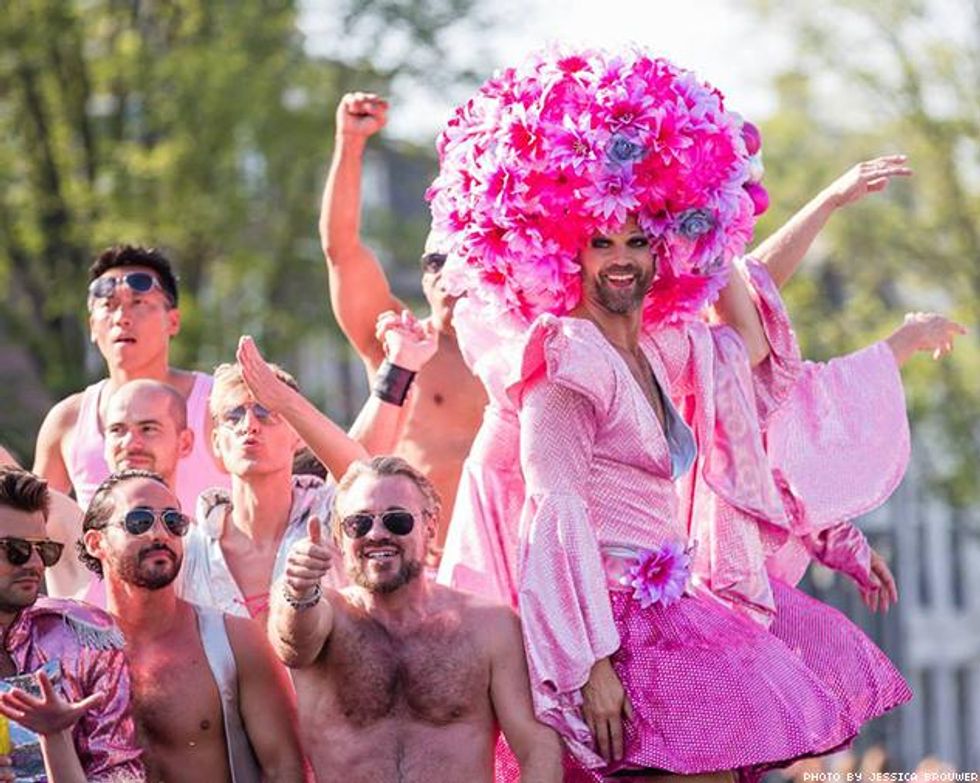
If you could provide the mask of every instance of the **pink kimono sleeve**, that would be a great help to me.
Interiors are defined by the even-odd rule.
[[[573,753],[591,767],[602,762],[591,748],[591,734],[579,715],[580,693],[594,663],[618,650],[620,640],[613,618],[597,536],[588,516],[587,491],[596,425],[592,404],[580,393],[543,378],[525,390],[521,414],[521,462],[527,486],[521,533],[519,604],[537,718],[560,733]]]

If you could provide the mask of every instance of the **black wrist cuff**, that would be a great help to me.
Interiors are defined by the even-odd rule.
[[[408,392],[416,373],[391,363],[386,359],[380,366],[375,379],[372,391],[374,395],[386,402],[399,406],[403,405]]]

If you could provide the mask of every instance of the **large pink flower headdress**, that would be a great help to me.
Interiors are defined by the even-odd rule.
[[[470,306],[489,322],[524,327],[541,312],[564,314],[580,301],[578,251],[594,233],[616,230],[633,214],[654,243],[659,267],[644,310],[647,324],[665,323],[692,316],[714,300],[726,280],[731,258],[742,252],[751,235],[755,217],[767,200],[752,156],[758,151],[758,132],[724,107],[723,95],[688,72],[636,48],[617,54],[596,50],[572,51],[555,48],[534,55],[522,65],[494,75],[468,102],[459,107],[438,140],[440,172],[428,192],[435,230],[446,235],[449,258],[442,277],[452,292],[468,294]]]

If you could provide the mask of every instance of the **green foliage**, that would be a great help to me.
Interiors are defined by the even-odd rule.
[[[937,489],[955,504],[968,504],[977,498],[976,476],[980,473],[980,330],[980,92],[980,59],[975,43],[980,33],[980,16],[967,0],[951,3],[899,0],[839,0],[817,4],[793,4],[792,14],[781,4],[757,3],[759,13],[795,38],[794,67],[775,81],[780,109],[762,125],[768,184],[775,202],[756,232],[763,238],[830,181],[858,161],[886,153],[906,152],[916,173],[911,181],[894,181],[884,194],[872,196],[831,219],[798,277],[785,291],[806,354],[819,359],[853,350],[889,333],[909,310],[936,310],[955,318],[972,330],[941,364],[914,357],[903,372],[912,414],[928,437],[929,473]]]
[[[316,231],[318,199],[332,142],[334,108],[342,92],[356,88],[385,89],[406,62],[388,58],[385,73],[308,54],[297,26],[297,4],[291,0],[170,0],[166,2],[123,2],[119,0],[20,0],[3,4],[0,23],[0,329],[8,341],[28,346],[36,372],[52,400],[38,400],[38,410],[14,410],[16,421],[0,414],[1,439],[28,454],[44,406],[101,374],[101,361],[88,348],[84,299],[87,266],[100,248],[120,241],[162,246],[172,255],[181,276],[183,327],[171,354],[175,365],[205,367],[229,358],[240,333],[254,333],[264,349],[285,363],[311,331],[329,340],[337,334],[327,305],[324,269]],[[470,3],[457,0],[438,13],[423,14],[424,3],[361,5],[350,23],[401,24],[410,52],[426,53],[452,14],[464,14]],[[395,259],[414,266],[416,248],[400,246]],[[421,235],[425,228],[397,226],[395,233]]]

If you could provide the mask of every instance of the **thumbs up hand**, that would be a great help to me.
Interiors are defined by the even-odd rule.
[[[322,541],[323,534],[320,520],[313,515],[307,522],[307,536],[295,542],[287,554],[284,582],[285,588],[294,599],[301,601],[311,597],[322,578],[331,568],[331,551]]]

